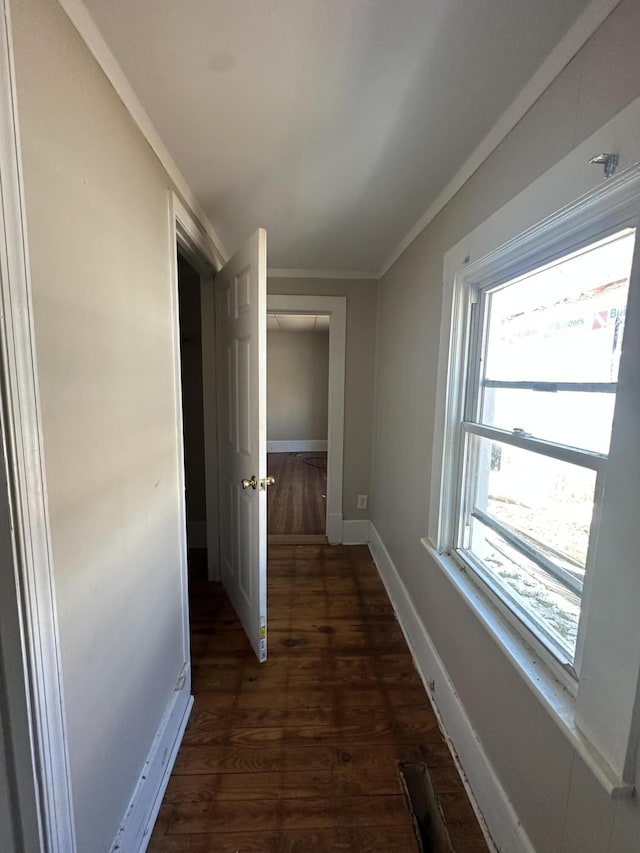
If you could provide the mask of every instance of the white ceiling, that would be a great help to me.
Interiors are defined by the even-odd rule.
[[[233,252],[258,225],[268,228],[269,267],[377,272],[485,136],[587,5],[586,0],[232,0],[85,0],[86,7],[225,246]]]
[[[328,332],[329,328],[330,319],[329,315],[306,315],[284,314],[267,314],[267,331],[272,332]]]

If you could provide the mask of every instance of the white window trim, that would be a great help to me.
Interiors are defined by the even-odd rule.
[[[445,259],[437,400],[436,406],[428,537],[422,542],[507,655],[612,797],[629,796],[635,788],[638,733],[638,674],[640,662],[640,634],[629,625],[624,667],[604,666],[605,661],[615,662],[616,646],[612,641],[610,650],[595,649],[597,627],[584,631],[590,613],[602,600],[602,589],[594,601],[592,577],[587,576],[583,601],[584,614],[576,660],[578,671],[586,659],[590,684],[568,678],[551,654],[529,645],[520,628],[514,627],[515,617],[502,607],[448,554],[452,544],[457,465],[451,463],[459,458],[458,419],[462,410],[462,385],[447,381],[465,367],[462,281],[471,279],[477,285],[499,276],[501,269],[511,277],[518,266],[518,258],[526,257],[526,266],[537,265],[576,247],[590,242],[625,225],[637,225],[640,202],[640,165],[630,166],[608,182],[589,171],[588,160],[597,150],[619,150],[622,164],[640,162],[640,99],[629,107],[448,252]],[[616,594],[623,599],[634,594],[624,577],[619,590],[608,591],[608,608]],[[627,324],[627,337],[640,335],[640,317]],[[639,276],[640,240],[636,240],[634,279]],[[640,601],[621,602],[621,612],[640,607]],[[598,701],[600,676],[609,693]],[[627,390],[634,398],[639,393],[627,379]],[[630,140],[623,156],[620,139]],[[601,630],[597,639],[600,645],[607,641]],[[616,679],[627,678],[627,684],[616,684]],[[636,279],[631,286],[636,292],[640,287]],[[628,684],[630,672],[634,672],[633,685]],[[627,512],[629,526],[634,522]]]
[[[473,579],[485,581],[482,585],[518,631],[524,628],[532,634],[534,647],[542,643],[541,655],[570,692],[576,693],[575,680],[580,669],[584,635],[584,618],[580,622],[574,660],[532,615],[508,602],[508,592],[471,553],[464,555],[454,546],[461,499],[459,473],[463,461],[464,433],[502,440],[506,444],[530,451],[540,445],[545,456],[596,471],[594,518],[596,536],[598,531],[607,455],[566,447],[529,436],[519,437],[497,428],[466,421],[464,411],[469,379],[468,372],[478,366],[465,364],[471,331],[467,328],[472,294],[517,278],[558,260],[587,245],[592,245],[629,227],[639,226],[640,166],[621,178],[620,184],[608,184],[579,203],[569,206],[506,245],[474,263],[470,262],[454,274],[454,291],[460,289],[460,296],[454,298],[461,322],[455,324],[460,338],[455,341],[455,358],[451,365],[453,377],[466,376],[457,395],[459,408],[451,408],[447,414],[444,449],[445,469],[442,479],[447,483],[447,503],[441,502],[441,518],[447,519],[447,536],[436,543],[439,551],[450,554],[459,563],[470,569]],[[587,569],[593,561],[594,536],[590,541]],[[582,596],[582,608],[586,610],[589,587],[586,583]],[[478,354],[472,352],[471,359],[477,359]]]

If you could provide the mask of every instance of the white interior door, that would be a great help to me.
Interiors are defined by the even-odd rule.
[[[266,660],[266,489],[267,483],[266,460],[266,231],[260,228],[222,269],[215,278],[216,304],[216,350],[218,405],[218,428],[221,579],[260,662]]]

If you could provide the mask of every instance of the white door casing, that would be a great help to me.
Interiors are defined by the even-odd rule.
[[[258,659],[266,660],[266,437],[266,231],[260,228],[216,275],[215,286],[219,465],[220,549],[221,579]],[[242,480],[255,482],[243,489]]]
[[[269,294],[267,298],[267,309],[269,313],[286,314],[326,314],[330,315],[329,338],[328,418],[327,498],[326,519],[326,535],[331,544],[343,543],[343,475],[346,342],[346,321],[347,299],[343,296],[298,295],[292,294]]]
[[[0,674],[0,747],[3,751],[3,783],[0,787],[0,847],[3,851],[45,849],[51,853],[74,853],[76,845],[51,547],[32,310],[29,258],[9,2],[0,0],[0,453]]]

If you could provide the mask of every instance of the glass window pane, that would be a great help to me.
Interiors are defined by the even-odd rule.
[[[489,439],[467,435],[465,488],[459,546],[473,554],[495,581],[549,634],[573,657],[593,511],[596,472]]]
[[[474,525],[474,539],[484,554],[484,566],[503,589],[509,599],[521,608],[552,637],[556,644],[565,651],[569,659],[574,661],[581,601],[579,596],[561,585],[557,580],[541,572],[538,565],[514,548],[493,530],[476,521]]]
[[[608,452],[624,326],[635,230],[628,229],[615,236],[509,283],[487,294],[483,366],[480,379],[480,422],[511,431],[518,429],[542,439],[603,453]]]

